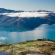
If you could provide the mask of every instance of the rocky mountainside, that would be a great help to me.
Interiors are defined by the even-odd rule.
[[[44,11],[46,10],[42,11],[44,10],[36,11],[30,11],[32,12],[28,11],[21,11],[9,10],[2,8],[0,8],[0,26],[2,27],[6,27],[19,28],[24,28],[33,29],[41,25],[42,24],[47,24],[52,25],[50,24],[55,24],[55,12],[49,11]]]

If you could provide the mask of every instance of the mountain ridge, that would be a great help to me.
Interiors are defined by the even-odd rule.
[[[35,11],[35,12],[34,11],[31,11],[31,12],[30,11],[20,11],[18,12],[18,11],[17,12],[13,10],[10,11],[10,10],[5,9],[6,10],[6,12],[4,11],[4,9],[1,11],[1,8],[0,8],[0,25],[1,27],[12,27],[12,28],[28,28],[28,29],[33,29],[41,25],[41,24],[48,24],[51,25],[51,24],[55,24],[55,13],[54,12],[46,11],[45,10],[41,12],[42,11],[38,12],[38,11]],[[11,12],[11,11],[14,11],[14,12]],[[3,13],[3,12],[5,12]],[[8,12],[7,11],[8,11]],[[7,12],[7,13],[6,12]]]
[[[0,8],[0,13],[12,13],[10,12],[14,13],[19,12],[23,12],[23,10],[14,10],[2,8]]]

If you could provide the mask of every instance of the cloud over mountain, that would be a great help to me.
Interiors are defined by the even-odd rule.
[[[21,12],[19,13],[1,13],[4,15],[11,17],[43,17],[47,16],[49,12]]]

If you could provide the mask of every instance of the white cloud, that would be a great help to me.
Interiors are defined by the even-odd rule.
[[[4,40],[3,41],[9,38],[5,37],[0,37],[0,40]]]
[[[12,17],[43,17],[48,15],[48,12],[21,12],[19,13],[1,13],[4,15]]]

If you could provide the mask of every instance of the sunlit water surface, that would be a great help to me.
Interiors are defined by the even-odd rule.
[[[3,28],[0,27],[0,42],[20,42],[28,40],[35,40],[39,39],[44,38],[55,40],[55,24],[51,25],[45,24],[43,24],[37,28],[33,29],[35,30],[24,31],[20,32],[22,31],[18,32],[20,31],[11,31],[13,32],[9,31],[2,31],[1,29]],[[18,28],[17,30],[19,30]],[[10,28],[10,30],[11,30],[11,29]]]

